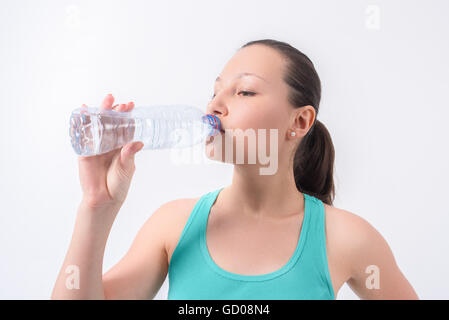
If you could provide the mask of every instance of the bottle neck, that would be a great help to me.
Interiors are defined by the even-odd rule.
[[[219,118],[214,115],[210,114],[206,114],[208,115],[203,116],[203,121],[209,125],[210,129],[209,135],[212,136],[217,134],[221,129],[221,123],[219,119]]]

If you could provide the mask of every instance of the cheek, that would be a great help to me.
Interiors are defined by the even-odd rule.
[[[277,108],[271,108],[261,108],[251,113],[248,117],[249,118],[248,123],[250,128],[259,129],[267,129],[269,132],[269,129],[279,129],[283,126],[285,121],[281,115],[277,110]]]
[[[243,130],[250,129],[254,129],[256,140],[256,144],[253,148],[258,149],[258,141],[262,139],[260,142],[266,146],[265,150],[272,150],[272,148],[278,149],[284,138],[283,132],[285,132],[286,120],[282,112],[278,112],[278,107],[263,107],[260,105],[253,109],[248,108],[247,110],[241,112],[238,116],[240,116],[234,128],[239,128]],[[269,130],[271,129],[277,130],[273,133]],[[260,129],[265,129],[265,132],[258,130]],[[244,150],[247,150],[246,146]]]
[[[239,128],[243,130],[248,129],[263,129],[278,128],[282,123],[281,115],[278,111],[277,107],[265,102],[255,102],[253,103],[248,103],[233,109],[232,118],[232,123],[228,123],[230,128]]]

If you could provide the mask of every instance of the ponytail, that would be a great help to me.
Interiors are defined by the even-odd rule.
[[[302,192],[313,196],[319,199],[328,205],[332,205],[335,195],[335,191],[333,179],[334,155],[335,157],[334,147],[329,133],[324,124],[317,120],[306,135],[302,140],[295,153],[293,165],[294,176],[297,188]]]

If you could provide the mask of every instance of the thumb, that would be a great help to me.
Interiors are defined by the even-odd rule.
[[[143,148],[144,145],[145,144],[139,141],[138,142],[134,142],[126,144],[121,150],[120,157],[120,161],[123,168],[127,168],[135,166],[134,165],[134,158],[135,154]]]

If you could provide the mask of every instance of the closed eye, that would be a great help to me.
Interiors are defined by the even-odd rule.
[[[240,93],[249,94],[249,96],[252,96],[256,94],[253,92],[245,91],[241,91],[240,90],[239,95]],[[245,96],[247,96],[246,94]]]
[[[237,94],[243,93],[245,97],[246,96],[254,96],[256,93],[248,91],[241,91]],[[212,99],[217,95],[213,94],[214,95],[210,98]]]

